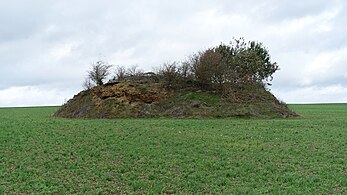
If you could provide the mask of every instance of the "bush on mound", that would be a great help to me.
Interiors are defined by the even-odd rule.
[[[242,39],[238,39],[228,45],[223,44],[192,55],[188,60],[181,62],[167,63],[160,67],[157,72],[151,72],[145,73],[133,67],[127,70],[123,67],[117,67],[115,75],[108,83],[104,84],[104,80],[109,73],[110,66],[103,62],[96,63],[88,73],[88,77],[85,83],[86,89],[73,97],[54,114],[58,117],[75,118],[127,118],[162,117],[194,118],[207,117],[292,117],[297,115],[288,109],[285,103],[280,102],[267,90],[273,75],[279,68],[276,63],[271,62],[268,50],[260,43],[252,41],[247,43]]]

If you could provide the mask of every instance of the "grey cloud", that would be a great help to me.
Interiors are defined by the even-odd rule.
[[[331,1],[319,0],[313,0],[297,1],[286,0],[282,1],[271,1],[268,5],[271,11],[272,8],[272,12],[268,19],[273,20],[290,20],[294,18],[301,18],[309,16],[313,16],[318,15],[323,12],[330,9],[334,9],[335,6],[340,6],[341,1],[335,0]]]
[[[286,99],[287,102],[294,103],[331,103],[333,98],[335,104],[336,103],[345,103],[347,100],[347,96],[346,92],[347,90],[347,86],[339,85],[322,86],[316,85],[312,85],[314,86],[310,86],[301,88],[294,88],[290,90],[286,89],[273,89],[273,91],[279,99]]]
[[[30,39],[33,34],[38,32],[44,26],[46,21],[45,17],[47,14],[47,2],[43,1],[0,1],[0,42],[15,41],[26,39]]]
[[[230,41],[232,37],[244,36],[248,40],[258,40],[264,43],[269,49],[273,59],[280,64],[281,70],[275,75],[274,88],[287,88],[292,90],[315,85],[320,86],[327,86],[340,84],[345,82],[347,70],[346,64],[347,59],[342,57],[347,46],[345,18],[347,18],[345,2],[336,0],[332,1],[284,1],[266,0],[261,2],[252,0],[238,1],[213,1],[209,0],[193,1],[161,1],[157,0],[139,1],[132,0],[128,1],[109,0],[89,1],[76,0],[66,1],[41,0],[29,1],[0,1],[0,90],[16,86],[36,86],[42,84],[76,89],[80,89],[83,78],[90,64],[104,56],[105,60],[111,63],[129,66],[137,63],[143,69],[148,70],[165,62],[182,59],[194,52],[224,42]],[[311,64],[320,57],[327,58],[326,63],[332,68],[327,73],[320,72]],[[307,82],[306,86],[301,84]]]

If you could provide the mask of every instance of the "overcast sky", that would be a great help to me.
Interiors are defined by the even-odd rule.
[[[129,0],[125,1],[115,0],[7,0],[0,0],[0,106],[21,106],[60,105],[82,90],[82,83],[90,64],[98,60],[103,59],[112,64],[130,66],[137,64],[142,70],[150,70],[165,62],[184,60],[188,56],[194,52],[217,45],[221,42],[227,43],[234,37],[243,37],[247,40],[259,40],[269,49],[273,61],[279,63],[280,71],[276,72],[271,90],[278,98],[288,103],[347,102],[347,1],[339,0],[303,0],[299,1],[287,0],[265,0],[261,1],[243,0],[174,0]]]

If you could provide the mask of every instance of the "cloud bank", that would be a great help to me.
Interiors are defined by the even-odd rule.
[[[257,40],[262,42],[269,48],[273,61],[278,62],[281,70],[276,73],[272,88],[273,93],[288,103],[334,102],[347,102],[347,51],[346,2],[341,0],[326,1],[320,0],[309,0],[300,2],[267,0],[261,2],[252,0],[238,1],[214,1],[210,0],[190,1],[161,1],[157,0],[139,1],[98,0],[100,1],[64,0],[59,1],[47,0],[24,1],[14,0],[0,2],[0,106],[59,105],[82,89],[83,79],[90,64],[100,59],[104,59],[112,64],[130,66],[137,64],[143,69],[149,70],[165,62],[184,59],[193,52],[224,42],[228,42],[234,37],[244,37],[248,40]]]

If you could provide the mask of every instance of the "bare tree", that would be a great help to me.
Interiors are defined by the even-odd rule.
[[[159,75],[164,82],[165,87],[170,88],[174,88],[178,86],[181,80],[181,76],[179,72],[179,66],[177,62],[172,62],[174,63],[164,63],[160,68],[158,72]]]
[[[83,84],[83,88],[87,90],[88,90],[95,86],[95,84],[93,84],[93,83],[89,77],[85,78],[85,80]]]
[[[127,72],[124,66],[117,66],[115,72],[114,80],[119,81],[123,81],[126,77]]]
[[[131,66],[129,69],[128,67],[127,74],[132,77],[137,77],[142,75],[143,73],[143,71],[142,70],[138,68],[138,65],[135,65]]]
[[[99,86],[104,84],[104,80],[108,78],[107,77],[110,73],[110,69],[112,66],[103,61],[98,61],[94,64],[92,64],[92,68],[89,72],[88,70],[88,78],[98,86]]]

